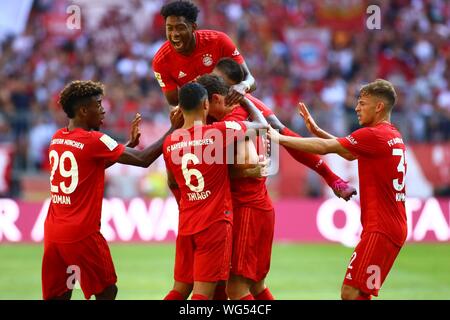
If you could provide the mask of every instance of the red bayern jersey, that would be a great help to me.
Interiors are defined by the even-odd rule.
[[[164,92],[173,90],[187,83],[192,81],[201,75],[211,73],[218,61],[224,57],[231,57],[240,64],[245,61],[230,38],[222,32],[210,30],[199,30],[194,32],[196,44],[193,53],[187,56],[177,53],[173,48],[169,41],[165,42],[155,55],[152,64],[155,76]]]
[[[363,234],[367,232],[379,232],[385,234],[396,244],[400,246],[404,243],[407,233],[405,206],[405,176],[407,167],[405,155],[406,149],[399,131],[391,124],[383,122],[373,127],[366,127],[355,131],[347,137],[338,139],[339,143],[357,157],[360,191],[361,213],[361,221],[363,228]]]
[[[123,152],[125,147],[115,141],[107,135],[97,131],[89,131],[79,128],[69,131],[65,128],[57,131],[53,137],[49,149],[49,157],[51,168],[50,182],[51,186],[51,200],[45,224],[44,235],[46,241],[69,243],[78,241],[91,234],[100,230],[100,224],[102,204],[104,189],[104,180],[105,166],[107,162],[114,162]]]
[[[248,207],[257,208],[263,210],[272,210],[273,206],[266,187],[266,177],[260,178],[239,178],[231,179],[231,190],[233,203],[233,207]],[[240,121],[249,120],[249,113],[241,106],[236,106],[233,110],[222,119],[222,121]],[[255,143],[259,154],[264,154],[265,151],[259,138]],[[258,109],[261,109],[261,105],[257,105]]]
[[[215,222],[221,220],[226,220],[232,222],[232,205],[227,160],[227,146],[235,141],[237,134],[242,133],[247,129],[242,122],[228,122],[217,122],[211,125],[195,126],[189,129],[179,129],[166,138],[163,145],[163,154],[167,169],[173,176],[180,189],[181,197],[179,204],[179,234],[184,235],[195,234],[205,229]]]

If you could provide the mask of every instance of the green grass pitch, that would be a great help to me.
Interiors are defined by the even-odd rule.
[[[313,299],[339,299],[340,287],[353,249],[336,244],[294,244],[275,244],[273,249],[272,264],[267,283],[276,299]],[[400,253],[393,268],[381,290],[379,299],[450,299],[450,244],[407,244]],[[118,275],[119,299],[162,299],[171,288],[173,281],[174,244],[111,244],[110,246]],[[42,245],[2,244],[0,248],[0,299],[41,299],[40,269],[43,249]],[[75,289],[72,299],[83,299],[81,290]]]

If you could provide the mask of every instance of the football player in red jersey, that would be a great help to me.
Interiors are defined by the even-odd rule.
[[[165,20],[165,24],[167,41],[161,47],[155,55],[152,64],[155,77],[158,81],[169,104],[175,107],[178,103],[178,88],[200,76],[211,72],[219,59],[223,57],[229,57],[240,63],[245,71],[245,79],[234,86],[227,98],[228,103],[233,104],[240,100],[239,92],[249,92],[256,89],[256,83],[247,66],[242,56],[230,38],[222,32],[211,30],[197,30],[196,20],[199,10],[192,2],[182,0],[169,3],[162,7],[161,14]]]
[[[205,300],[213,298],[217,282],[227,280],[229,276],[232,245],[232,230],[233,212],[228,174],[227,147],[234,144],[235,140],[245,141],[243,133],[248,129],[256,129],[267,128],[267,122],[253,105],[248,105],[248,111],[255,122],[227,121],[206,125],[206,119],[209,109],[208,94],[204,87],[197,83],[190,83],[181,87],[179,93],[180,107],[184,117],[184,126],[167,137],[164,142],[163,152],[171,188],[179,187],[179,228],[176,243],[176,251],[173,289],[166,295],[165,300],[177,300],[186,299],[192,291],[192,300]],[[236,139],[235,133],[242,133]]]
[[[315,123],[304,104],[299,104],[300,112],[309,127],[319,138],[298,138],[281,135],[272,128],[269,133],[272,139],[286,146],[308,152],[319,154],[336,153],[348,160],[358,159],[358,168],[360,193],[362,234],[361,238],[352,255],[346,273],[341,291],[341,298],[345,300],[369,300],[373,294],[378,297],[378,293],[407,237],[407,228],[405,208],[405,178],[407,166],[405,153],[406,149],[401,135],[396,127],[392,125],[390,119],[391,113],[396,101],[396,93],[392,84],[386,80],[378,79],[361,88],[357,105],[355,109],[360,124],[363,128],[357,130],[346,137],[338,138],[319,128]]]
[[[59,101],[69,120],[68,126],[57,131],[52,138],[49,150],[49,157],[51,168],[50,184],[51,188],[51,200],[44,226],[44,250],[42,266],[42,290],[44,299],[71,299],[74,277],[78,280],[87,300],[93,295],[98,299],[115,299],[118,290],[116,284],[117,277],[107,243],[100,232],[101,213],[104,188],[104,176],[106,168],[116,162],[138,166],[147,167],[161,155],[163,139],[182,123],[181,113],[171,115],[172,128],[158,141],[141,151],[131,149],[139,143],[140,132],[138,127],[140,115],[136,116],[132,124],[131,139],[127,146],[118,143],[109,136],[98,131],[103,123],[105,111],[102,105],[103,87],[101,83],[90,81],[73,81],[62,90]]]
[[[233,230],[233,244],[230,277],[227,283],[227,294],[231,300],[272,300],[273,296],[265,284],[265,280],[270,268],[271,254],[274,231],[274,209],[265,184],[266,177],[236,177],[230,180],[234,215]],[[211,106],[209,114],[218,121],[246,121],[250,115],[242,106],[238,105],[233,108],[227,108],[224,101],[228,91],[228,87],[222,78],[213,74],[198,77],[197,82],[204,86],[208,92],[208,98]],[[254,143],[260,154],[266,154],[261,145],[261,141],[255,139]]]
[[[348,184],[348,183],[335,174],[333,172],[325,162],[317,155],[290,148],[286,148],[290,155],[299,162],[303,164],[321,175],[333,191],[335,195],[346,200],[346,201],[356,194],[356,189]],[[234,60],[227,58],[221,58],[213,70],[213,73],[218,75],[223,78],[228,85],[233,85],[240,82],[244,76],[244,72],[239,64],[237,64]],[[279,130],[283,134],[296,137],[300,137],[298,134],[292,131],[281,123],[272,110],[266,106],[263,102],[256,98],[248,92],[245,96],[255,104],[257,108],[261,111],[268,122],[272,127]],[[245,110],[240,110],[244,112],[245,116]]]

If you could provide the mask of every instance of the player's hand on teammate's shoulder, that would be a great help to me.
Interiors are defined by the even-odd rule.
[[[175,106],[170,112],[170,118],[171,126],[174,130],[175,129],[182,127],[184,123],[184,119],[183,114],[179,106]]]
[[[239,103],[244,96],[248,91],[249,87],[247,83],[243,81],[237,84],[231,86],[228,94],[225,101],[226,105],[233,105]]]
[[[137,112],[131,124],[130,136],[129,140],[126,144],[127,147],[133,148],[139,145],[141,133],[140,134],[139,125],[140,123],[142,118],[140,114],[138,113]]]

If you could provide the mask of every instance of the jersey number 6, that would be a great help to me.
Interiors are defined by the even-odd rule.
[[[196,169],[189,169],[188,170],[187,165],[189,161],[192,161],[194,165],[199,163],[199,160],[197,156],[191,153],[188,153],[182,156],[182,171],[185,181],[186,185],[191,191],[196,192],[202,192],[204,188],[204,179],[200,171]],[[193,186],[191,182],[192,175],[196,177],[198,182],[198,186]]]

